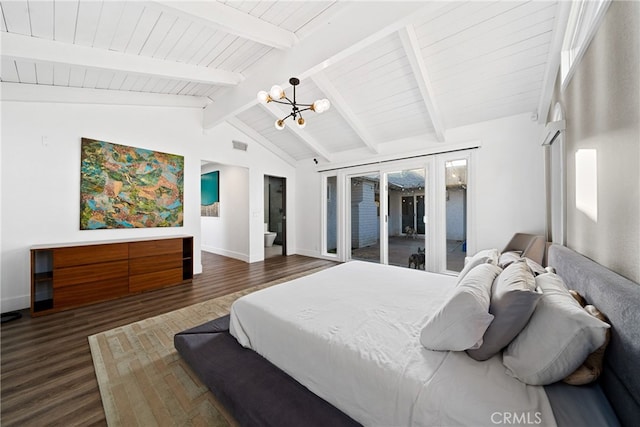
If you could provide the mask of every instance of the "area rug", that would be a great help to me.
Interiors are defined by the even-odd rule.
[[[108,426],[173,426],[233,426],[233,421],[181,358],[173,346],[173,338],[176,333],[214,319],[229,313],[230,307],[237,298],[255,291],[327,268],[321,267],[180,309],[97,334],[88,337],[106,418]]]

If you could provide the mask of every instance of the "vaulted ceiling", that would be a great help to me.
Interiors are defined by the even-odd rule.
[[[13,0],[0,2],[2,100],[12,100],[182,106],[202,109],[204,130],[226,121],[291,163],[314,157],[330,163],[346,152],[380,154],[384,146],[411,139],[435,143],[446,141],[447,129],[523,113],[545,118],[559,62],[559,52],[568,14],[566,2],[544,1],[423,1],[179,1]],[[300,103],[327,97],[332,107],[322,115],[306,111],[307,126],[301,130],[288,118],[285,130],[276,130],[273,123],[291,112],[274,103],[258,104],[256,94],[278,83],[291,96],[290,76],[301,78],[296,95]]]

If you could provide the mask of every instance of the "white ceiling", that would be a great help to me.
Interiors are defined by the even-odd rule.
[[[447,129],[522,113],[546,117],[559,60],[559,52],[567,17],[566,1],[445,1],[441,2],[353,1],[127,1],[65,0],[27,1],[0,1],[2,100],[12,99],[69,102],[176,105],[203,109],[203,128],[208,129],[226,120],[291,163],[311,157],[333,162],[344,152],[380,153],[383,145],[410,138],[444,143]],[[272,103],[266,107],[256,102],[256,91],[280,84],[291,94],[288,78],[298,76],[297,101],[310,103],[319,98],[329,98],[333,107],[322,115],[306,112],[307,127],[300,131],[289,118],[285,131],[275,130],[273,122],[291,112]]]

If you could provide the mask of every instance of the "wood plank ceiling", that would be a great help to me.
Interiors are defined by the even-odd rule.
[[[189,1],[0,0],[2,99],[62,102],[105,102],[147,105],[177,105],[203,109],[203,128],[209,129],[226,120],[292,163],[312,157],[334,162],[342,153],[361,152],[371,155],[382,152],[385,145],[410,138],[445,142],[447,129],[522,113],[546,115],[545,102],[553,88],[565,16],[560,1],[437,2],[352,1]],[[274,121],[290,112],[272,103],[266,107],[256,102],[257,91],[280,83],[290,95],[289,76],[301,78],[296,97],[303,103],[326,97],[333,107],[322,115],[306,112],[307,128],[300,129],[289,119],[284,131],[275,130]]]

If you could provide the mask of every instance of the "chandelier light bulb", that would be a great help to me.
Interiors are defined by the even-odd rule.
[[[326,99],[322,99],[314,102],[313,107],[313,109],[315,112],[320,114],[326,111],[330,108],[330,102]]]
[[[270,90],[269,94],[271,98],[276,100],[284,98],[285,94],[282,88],[278,85],[274,85]]]
[[[279,119],[275,121],[275,128],[278,130],[283,130],[285,126],[284,121],[285,120]]]
[[[265,91],[259,91],[257,95],[258,102],[259,102],[266,105],[266,104],[272,100],[272,99],[269,94]]]
[[[306,127],[306,123],[304,119],[301,117],[297,119],[297,123],[300,129],[302,129]]]

